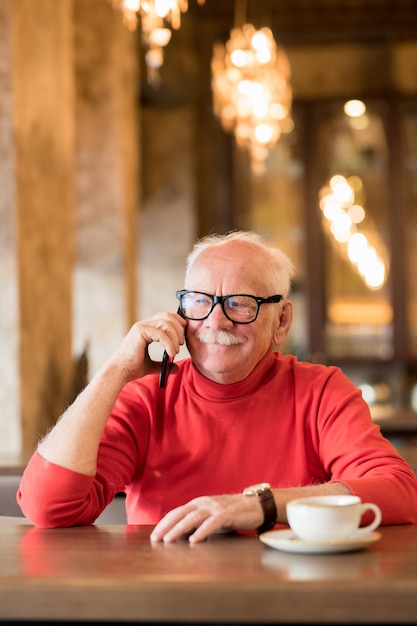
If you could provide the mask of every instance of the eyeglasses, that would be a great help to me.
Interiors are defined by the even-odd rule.
[[[231,322],[242,324],[248,324],[254,322],[258,315],[260,306],[263,304],[282,302],[283,295],[275,295],[265,298],[244,294],[239,294],[223,296],[215,296],[201,292],[193,291],[181,290],[176,292],[176,296],[179,301],[178,313],[186,319],[197,321],[205,319],[210,315],[216,304],[220,304],[225,315]],[[168,353],[164,351],[160,375],[159,384],[161,388],[165,387],[172,364],[174,359],[169,357]]]
[[[258,315],[261,304],[278,303],[283,299],[283,295],[275,295],[265,298],[244,294],[239,294],[220,296],[214,296],[206,293],[194,291],[181,290],[176,292],[176,296],[179,301],[179,313],[186,319],[197,321],[205,319],[210,315],[216,304],[220,304],[225,315],[230,321],[240,324],[248,324],[254,322]]]

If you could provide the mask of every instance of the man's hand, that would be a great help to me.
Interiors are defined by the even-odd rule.
[[[148,351],[148,346],[152,343],[156,342],[160,343],[170,356],[174,357],[179,351],[184,342],[184,330],[187,323],[181,316],[175,313],[166,312],[157,314],[145,321],[135,322],[121,344],[112,356],[110,362],[118,367],[124,376],[124,384],[149,373],[158,373],[162,365],[153,361],[150,357]]]
[[[190,542],[195,543],[203,540],[215,532],[240,530],[244,531],[256,529],[264,522],[264,515],[262,506],[258,497],[251,497],[241,494],[234,495],[206,496],[195,498],[184,505],[173,509],[161,519],[152,532],[150,537],[151,541],[160,541],[171,542],[183,537],[188,537]],[[281,513],[276,523],[287,524],[286,511],[286,503],[295,498],[319,495],[349,495],[353,492],[343,483],[331,482],[317,485],[283,488],[273,490],[275,501],[278,509]]]
[[[158,541],[171,542],[188,535],[189,541],[193,543],[199,542],[205,539],[210,535],[218,531],[251,530],[260,526],[263,521],[263,512],[259,499],[250,497],[240,494],[235,495],[205,496],[196,498],[184,505],[171,510],[155,527],[150,537],[151,541]]]

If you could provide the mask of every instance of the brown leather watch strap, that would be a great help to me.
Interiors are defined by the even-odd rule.
[[[262,483],[245,488],[243,494],[250,497],[258,496],[264,513],[264,522],[256,529],[259,534],[272,529],[277,521],[277,509],[273,494],[269,483]]]
[[[275,501],[271,489],[266,489],[258,494],[259,499],[260,499],[264,514],[264,521],[262,525],[256,529],[259,534],[267,531],[272,529],[276,523],[277,519],[277,510]]]

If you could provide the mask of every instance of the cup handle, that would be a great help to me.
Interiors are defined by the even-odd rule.
[[[381,510],[377,504],[371,503],[363,503],[361,511],[362,511],[362,516],[368,511],[370,510],[374,512],[374,519],[371,523],[366,526],[360,528],[355,532],[355,536],[361,537],[367,535],[373,531],[381,524],[382,518],[382,514]]]

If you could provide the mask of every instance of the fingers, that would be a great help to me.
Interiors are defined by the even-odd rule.
[[[160,343],[167,352],[170,357],[174,357],[180,350],[180,346],[184,344],[185,336],[184,329],[187,323],[181,316],[175,313],[166,312],[156,314],[150,319],[136,322],[132,326],[120,345],[110,358],[125,374],[126,382],[150,373],[159,373],[162,364],[153,361],[149,355],[148,347],[153,343]]]
[[[156,525],[151,535],[151,541],[164,541],[169,542],[174,541],[193,532],[205,519],[206,513],[202,510],[196,509],[191,503],[172,510]]]
[[[180,350],[180,346],[184,344],[184,328],[187,322],[178,315],[173,313],[159,313],[148,320],[136,322],[132,327],[127,337],[127,341],[136,350],[135,346],[146,348],[153,343],[160,343],[167,352],[170,357],[174,357]]]
[[[171,357],[173,357],[180,351],[180,346],[184,344],[184,329],[187,323],[182,317],[177,314],[171,313],[158,313],[151,318],[147,323],[150,335],[153,342],[158,342],[162,344],[164,348]]]
[[[215,532],[222,530],[250,530],[260,525],[259,514],[259,505],[256,500],[239,495],[231,495],[196,498],[185,505],[178,507],[169,512],[155,527],[150,537],[151,541],[158,541],[171,542],[186,536],[191,543],[196,543],[202,541]]]

